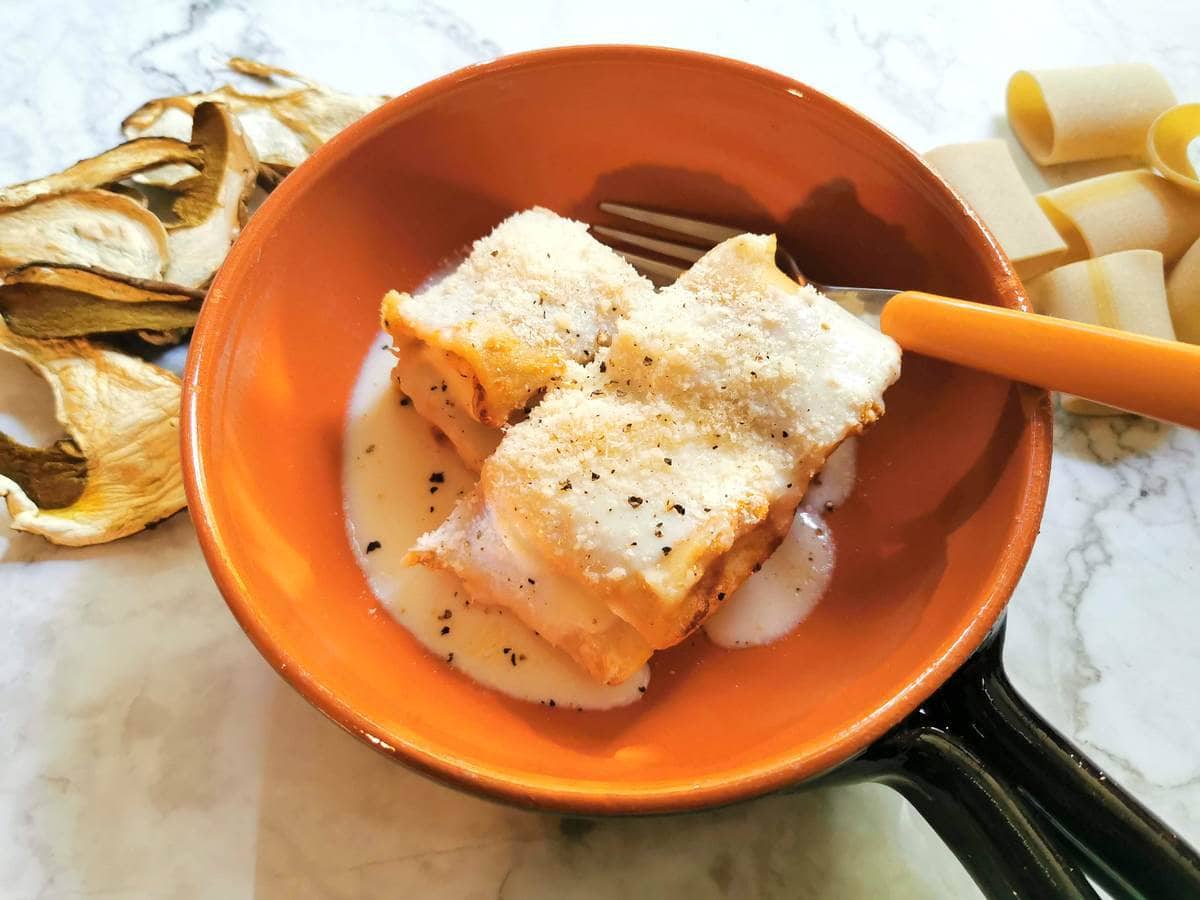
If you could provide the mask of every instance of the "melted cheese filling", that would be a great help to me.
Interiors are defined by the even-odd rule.
[[[464,463],[473,470],[478,471],[487,457],[494,451],[502,436],[501,429],[478,423],[468,412],[471,399],[472,382],[447,354],[418,341],[396,339],[395,377],[400,389],[421,416],[448,438]]]

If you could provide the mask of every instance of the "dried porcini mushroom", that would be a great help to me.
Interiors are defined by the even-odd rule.
[[[59,545],[80,546],[106,542],[130,535],[180,510],[185,504],[178,444],[180,382],[177,376],[146,361],[79,340],[40,341],[19,337],[0,322],[0,349],[18,356],[46,378],[54,394],[57,418],[70,437],[49,450],[31,449],[0,435],[0,497],[4,498],[15,530],[38,534]]]
[[[263,80],[268,81],[276,77],[282,77],[312,88],[320,88],[320,84],[285,68],[274,66],[244,57],[236,56],[228,59],[228,66],[231,70]]]
[[[167,137],[146,137],[128,141],[94,157],[82,160],[60,172],[46,177],[0,189],[0,208],[13,208],[25,206],[41,198],[87,190],[120,181],[136,173],[168,163],[197,164],[200,160],[200,153],[183,141]]]
[[[268,193],[274,190],[290,172],[292,168],[279,165],[273,165],[260,162],[257,177],[258,186]]]
[[[47,339],[136,332],[151,344],[176,343],[181,333],[194,326],[204,294],[200,291],[166,283],[125,277],[95,269],[72,266],[35,263],[10,271],[0,286],[0,313],[13,333],[23,337]]]
[[[58,419],[69,436],[48,448],[27,447],[0,432],[0,491],[17,530],[40,534],[54,543],[78,546],[110,541],[134,533],[185,506],[178,452],[179,379],[167,370],[80,337],[136,334],[144,341],[164,345],[182,340],[195,321],[204,286],[221,263],[246,218],[246,205],[256,184],[269,191],[326,140],[389,98],[344,95],[283,69],[235,57],[231,69],[262,81],[291,80],[254,94],[228,85],[209,92],[149,101],[122,123],[128,142],[53,175],[0,190],[0,350],[22,358],[52,385]],[[167,186],[170,192],[140,186]]]
[[[182,328],[167,330],[138,330],[135,335],[140,341],[153,347],[169,347],[181,344],[191,331],[191,327]]]
[[[32,448],[15,441],[0,431],[0,474],[0,479],[4,479],[6,475],[23,489],[30,501],[40,508],[50,509],[68,507],[77,501],[82,494],[86,484],[87,462],[71,440],[60,440],[50,448]]]
[[[274,117],[296,133],[309,154],[352,123],[388,100],[388,96],[359,96],[340,93],[286,69],[270,66],[240,57],[234,57],[228,63],[233,70],[265,80],[281,77],[295,81],[302,85],[302,89],[286,90],[270,98],[269,108]],[[269,163],[294,166],[301,161],[265,158]],[[247,99],[255,95],[242,95]]]
[[[146,209],[150,209],[150,198],[136,185],[124,182],[114,182],[102,186],[104,190],[112,192],[128,198],[134,201],[139,205]]]
[[[205,285],[223,261],[246,218],[246,202],[255,187],[259,163],[248,145],[236,120],[227,107],[221,104],[205,102],[197,106],[193,115],[192,146],[200,151],[202,159],[199,175],[175,186],[182,192],[171,208],[178,221],[167,225],[169,259],[166,276],[168,281],[191,287]]]
[[[338,92],[284,69],[236,57],[228,62],[232,70],[265,81],[281,78],[296,82],[294,86],[278,87],[259,93],[250,93],[228,84],[211,91],[151,100],[139,107],[121,123],[125,136],[160,135],[186,139],[191,127],[191,113],[201,102],[214,101],[226,104],[237,117],[255,154],[262,163],[276,168],[284,175],[340,130],[389,99],[385,96],[356,96]],[[167,187],[187,177],[191,171],[186,167],[171,165],[137,176],[138,181]]]
[[[18,208],[0,209],[0,275],[12,268],[34,261],[53,262],[100,268],[123,275],[141,278],[162,278],[168,258],[167,232],[159,219],[133,199],[105,190],[85,190],[40,198]]]

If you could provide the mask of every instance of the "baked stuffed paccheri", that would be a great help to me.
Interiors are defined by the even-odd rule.
[[[675,645],[697,629],[774,550],[788,530],[809,481],[840,442],[883,414],[883,393],[901,371],[898,346],[811,288],[791,281],[774,265],[775,237],[745,234],[716,246],[674,284],[658,292],[643,292],[611,326],[611,338],[590,361],[561,360],[561,375],[524,420],[511,425],[481,468],[480,481],[441,526],[419,538],[406,561],[456,573],[476,602],[507,608],[544,639],[570,655],[597,680],[615,684],[642,666],[655,650]]]

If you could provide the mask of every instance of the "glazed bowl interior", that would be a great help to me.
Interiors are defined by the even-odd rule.
[[[513,211],[539,204],[575,217],[597,220],[596,201],[609,198],[681,210],[778,234],[813,278],[828,282],[915,288],[1012,305],[1021,302],[1020,287],[988,235],[945,186],[908,150],[857,114],[794,81],[735,62],[674,51],[602,47],[541,51],[462,71],[402,96],[344,133],[288,178],[251,221],[213,287],[194,339],[185,388],[185,456],[190,500],[205,553],[232,610],[267,659],[321,710],[386,753],[460,785],[519,802],[585,812],[641,812],[699,807],[760,793],[818,773],[862,749],[933,690],[978,643],[1006,603],[1035,536],[1045,493],[1049,435],[1043,398],[998,379],[908,355],[900,382],[887,393],[887,416],[861,440],[858,490],[829,520],[839,554],[831,590],[802,627],[776,645],[752,650],[720,651],[700,636],[654,658],[652,687],[641,702],[623,710],[585,713],[516,702],[484,689],[445,666],[386,616],[370,614],[375,603],[347,539],[341,482],[342,440],[348,398],[365,355],[378,339],[377,304],[387,288],[413,289],[451,255]]]

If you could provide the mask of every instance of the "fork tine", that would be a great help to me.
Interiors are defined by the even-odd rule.
[[[629,252],[618,250],[614,250],[643,274],[653,278],[661,279],[666,282],[672,282],[684,273],[684,268]]]
[[[670,214],[655,212],[637,207],[604,201],[599,204],[600,209],[613,215],[651,225],[714,244],[743,233],[743,229],[737,229],[713,223]]]
[[[670,242],[634,233],[592,224],[591,229],[594,233],[634,246],[654,251],[668,257],[694,263],[700,259],[705,253],[703,249]]]

